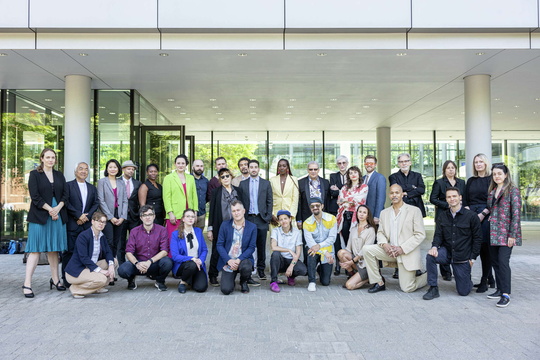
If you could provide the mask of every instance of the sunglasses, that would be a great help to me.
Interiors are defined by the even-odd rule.
[[[220,176],[221,179],[225,179],[230,177],[230,174],[227,174]]]

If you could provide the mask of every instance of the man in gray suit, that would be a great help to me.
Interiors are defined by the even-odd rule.
[[[264,272],[265,268],[266,252],[266,241],[269,224],[272,218],[273,200],[271,185],[269,181],[264,179],[260,178],[259,173],[260,169],[258,160],[251,159],[248,164],[250,178],[240,182],[240,187],[243,192],[242,201],[246,210],[246,219],[257,225],[257,267],[258,275],[260,280],[267,280],[266,276]]]
[[[120,179],[124,181],[128,203],[128,217],[124,223],[118,249],[116,256],[120,265],[125,262],[125,250],[127,242],[128,234],[132,229],[141,224],[139,214],[139,210],[138,191],[142,183],[138,180],[134,178],[135,172],[138,167],[131,159],[122,163],[122,171],[123,175]]]

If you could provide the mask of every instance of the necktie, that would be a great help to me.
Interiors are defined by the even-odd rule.
[[[127,181],[126,186],[127,197],[129,198],[131,194],[130,187],[130,181]]]
[[[193,247],[193,235],[194,234],[190,233],[188,234],[187,235],[187,239],[190,247],[188,248],[192,249]]]

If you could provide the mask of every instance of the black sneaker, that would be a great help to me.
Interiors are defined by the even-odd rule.
[[[260,282],[258,282],[254,280],[250,277],[247,281],[248,286],[249,285],[254,286],[256,287],[261,285]]]
[[[135,279],[136,278],[131,278],[133,279],[128,279],[128,284],[127,289],[129,290],[133,290],[137,289],[137,285]]]
[[[487,298],[492,299],[498,299],[502,296],[502,292],[501,291],[497,289],[496,291],[491,294],[487,295]]]
[[[507,295],[502,295],[500,298],[499,302],[495,305],[498,307],[507,307],[510,301],[510,297]]]
[[[250,291],[248,286],[248,282],[244,282],[240,284],[241,286],[241,292],[245,294],[250,292],[248,291]]]
[[[264,272],[265,271],[259,271],[258,274],[259,279],[262,280],[267,280],[267,278]]]
[[[393,275],[392,274],[392,278],[397,279],[399,279],[399,273],[398,268],[396,268]]]
[[[167,291],[167,286],[163,283],[161,283],[157,281],[155,283],[155,287],[160,291]]]
[[[220,285],[218,281],[216,276],[211,276],[210,275],[209,280],[210,285],[216,287]]]
[[[439,293],[438,287],[436,286],[430,286],[429,290],[426,293],[423,297],[424,300],[431,300],[440,296]]]
[[[178,292],[184,294],[182,293],[186,293],[187,288],[185,284],[180,283],[178,286]]]

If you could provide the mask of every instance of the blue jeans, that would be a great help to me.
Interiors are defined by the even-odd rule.
[[[453,263],[448,255],[447,249],[444,247],[438,248],[438,256],[436,257],[426,254],[426,265],[428,276],[428,286],[437,286],[438,275],[437,270],[437,264],[451,264],[454,274],[456,285],[456,289],[459,295],[464,296],[468,295],[473,288],[473,284],[471,280],[471,267],[468,261],[463,263]]]

